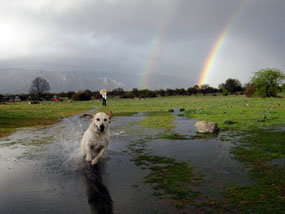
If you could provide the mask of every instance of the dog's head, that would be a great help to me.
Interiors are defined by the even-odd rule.
[[[99,112],[94,115],[86,114],[83,115],[83,117],[87,117],[86,116],[90,117],[91,121],[91,125],[93,125],[96,131],[103,133],[107,129],[110,122],[110,120],[112,117],[112,112],[110,112],[107,114],[103,112]]]

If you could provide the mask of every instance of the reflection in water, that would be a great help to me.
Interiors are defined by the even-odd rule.
[[[84,160],[83,159],[83,164],[82,173],[87,190],[88,202],[91,208],[93,214],[109,214],[113,213],[113,209],[112,200],[108,190],[104,185],[102,182],[102,176],[101,178],[102,169],[103,165],[100,165],[104,163],[100,163],[98,167],[98,165],[92,165]]]

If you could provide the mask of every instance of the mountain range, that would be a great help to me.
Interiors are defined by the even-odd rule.
[[[116,88],[121,88],[125,90],[130,90],[133,88],[139,88],[139,84],[142,77],[136,74],[110,73],[86,72],[73,72],[51,71],[30,70],[20,69],[0,69],[0,93],[4,94],[8,93],[11,94],[28,93],[33,80],[37,77],[45,78],[50,83],[51,92],[56,92],[71,91],[84,90],[88,89],[92,91],[98,90],[105,88],[112,90]],[[194,84],[182,79],[159,74],[154,74],[149,82],[150,88],[148,89],[173,88],[186,88],[191,86]]]

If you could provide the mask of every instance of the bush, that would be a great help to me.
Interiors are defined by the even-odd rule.
[[[252,97],[254,95],[255,91],[255,87],[252,85],[247,85],[245,89],[244,93],[246,97]]]
[[[285,92],[285,83],[283,83],[281,87],[281,91],[284,92]]]
[[[86,101],[91,100],[91,94],[87,92],[80,92],[73,94],[71,99],[75,101]]]
[[[252,77],[252,82],[255,88],[255,93],[257,96],[264,97],[277,97],[277,93],[279,92],[281,84],[285,77],[283,73],[278,69],[272,68],[268,68],[266,69],[262,69],[254,74],[253,79]]]
[[[223,96],[228,96],[228,90],[224,88],[222,91]]]

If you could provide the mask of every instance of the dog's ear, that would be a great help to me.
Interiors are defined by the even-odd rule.
[[[81,118],[83,118],[87,116],[91,119],[95,118],[94,117],[94,115],[88,114],[83,114]]]
[[[108,111],[109,121],[112,117],[112,111],[110,111],[109,113]]]

